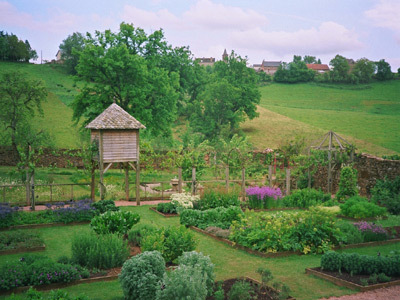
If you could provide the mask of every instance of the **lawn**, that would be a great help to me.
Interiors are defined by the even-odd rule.
[[[400,152],[400,125],[398,121],[400,114],[400,80],[395,80],[387,82],[377,82],[366,85],[325,85],[313,83],[295,84],[280,84],[274,83],[260,88],[262,96],[259,110],[260,118],[244,124],[243,129],[248,132],[252,140],[259,145],[265,144],[270,147],[294,138],[297,135],[306,137],[310,141],[328,131],[333,130],[355,144],[358,150],[380,155],[390,153]]]
[[[265,266],[271,270],[276,279],[283,281],[292,289],[291,295],[298,299],[318,299],[322,297],[337,296],[354,293],[354,291],[336,286],[321,279],[305,274],[305,268],[318,266],[320,261],[320,255],[292,256],[284,258],[262,258],[230,247],[207,236],[194,232],[198,243],[197,250],[209,256],[216,267],[216,274],[217,280],[238,276],[249,276],[259,279],[259,275],[255,271],[260,266]],[[54,259],[64,255],[71,255],[71,238],[75,235],[89,230],[89,225],[82,225],[78,226],[65,226],[37,229],[44,239],[46,244],[46,250],[44,254]],[[76,295],[84,293],[93,300],[110,299],[123,299],[122,291],[117,280],[111,282],[84,284],[67,288],[65,289],[72,294]],[[149,223],[159,226],[177,226],[180,218],[165,218],[149,210],[149,205],[139,207],[126,207],[122,209],[139,213],[141,217],[141,223]],[[374,255],[379,251],[384,255],[395,249],[399,249],[400,243],[390,245],[343,250],[347,252],[355,252]],[[2,256],[0,264],[12,259],[18,259],[22,254]],[[0,297],[0,299],[7,299],[4,297]]]

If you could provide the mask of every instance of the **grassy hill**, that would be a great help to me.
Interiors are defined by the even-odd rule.
[[[333,130],[356,145],[359,151],[378,155],[400,153],[400,80],[385,82],[377,82],[366,85],[335,85],[311,83],[299,84],[280,84],[274,83],[260,88],[262,98],[258,110],[260,117],[254,120],[245,122],[242,127],[255,146],[261,149],[269,147],[274,148],[297,137],[305,137],[308,143],[319,138],[329,130]],[[35,117],[36,125],[49,131],[53,138],[55,146],[62,148],[73,148],[79,146],[80,142],[78,128],[72,124],[72,110],[69,106],[78,90],[74,83],[73,78],[64,72],[62,67],[55,65],[40,65],[0,62],[0,73],[11,70],[19,70],[26,73],[29,77],[42,79],[49,92],[47,100],[43,105],[44,111],[44,118]]]
[[[73,125],[72,118],[72,110],[68,105],[73,101],[74,97],[77,93],[77,89],[74,85],[72,77],[66,74],[63,69],[56,65],[38,65],[22,63],[18,63],[0,62],[0,75],[5,72],[12,71],[20,71],[26,74],[28,77],[42,80],[48,91],[47,101],[43,102],[43,108],[44,114],[43,118],[37,115],[34,119],[34,123],[38,128],[42,128],[51,134],[52,139],[55,146],[61,148],[73,148],[79,146],[79,135],[78,128]]]
[[[361,151],[380,155],[400,152],[400,80],[386,82],[378,82],[367,85],[322,85],[313,83],[303,84],[280,84],[274,83],[260,88],[262,97],[259,109],[260,118],[245,123],[242,127],[250,136],[257,147],[275,147],[297,135],[306,137],[308,141],[314,140],[331,129],[351,141]]]

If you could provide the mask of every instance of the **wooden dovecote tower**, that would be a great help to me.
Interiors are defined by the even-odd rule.
[[[91,141],[98,141],[99,153],[100,185],[100,196],[103,201],[105,193],[105,187],[103,181],[103,174],[109,169],[113,163],[123,163],[125,171],[125,198],[129,201],[129,166],[136,170],[136,200],[138,205],[140,205],[140,190],[139,186],[140,182],[139,151],[139,130],[146,127],[115,103],[113,103],[90,123],[85,127],[91,130]]]

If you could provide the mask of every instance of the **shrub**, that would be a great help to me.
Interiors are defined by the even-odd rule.
[[[251,292],[252,292],[252,288],[249,282],[242,280],[238,281],[236,281],[232,286],[228,293],[228,299],[231,300],[249,300],[253,298]]]
[[[225,192],[212,190],[205,191],[200,200],[194,203],[194,209],[205,210],[220,207],[240,206],[239,195],[235,192]]]
[[[16,207],[11,207],[9,204],[5,203],[0,203],[0,228],[10,227],[10,226],[14,225],[13,220],[14,215],[18,210],[20,208]]]
[[[386,208],[382,207],[370,202],[365,198],[359,196],[355,196],[347,199],[345,203],[340,205],[341,213],[347,217],[358,218],[371,218],[376,217],[383,216],[387,214]]]
[[[46,294],[37,291],[31,287],[30,287],[28,291],[26,293],[24,298],[23,299],[34,300],[89,300],[89,298],[88,297],[84,295],[80,295],[75,297],[74,296],[70,296],[66,291],[58,290],[53,290]],[[16,296],[15,297],[13,293],[8,299],[11,300],[15,300],[22,299],[22,298]]]
[[[126,300],[134,300],[138,299],[145,300],[154,300],[156,293],[161,287],[160,281],[162,280],[165,272],[165,262],[161,254],[157,251],[151,251],[149,252],[145,252],[133,257],[124,263],[119,278],[124,295]]]
[[[248,206],[253,209],[262,208],[273,208],[281,206],[281,201],[278,200],[282,197],[281,189],[265,186],[262,187],[251,187],[246,189],[246,193],[249,199]]]
[[[388,234],[386,230],[380,225],[372,224],[374,223],[362,222],[352,224],[361,232],[363,239],[364,242],[379,241],[387,240],[388,238]]]
[[[178,260],[180,266],[198,267],[205,278],[205,281],[207,289],[207,296],[211,296],[213,292],[215,276],[214,273],[214,265],[211,261],[209,257],[195,251],[190,252],[186,252],[181,255]]]
[[[123,235],[127,233],[133,226],[139,222],[140,218],[138,214],[125,211],[109,211],[93,218],[89,226],[98,234],[104,234],[115,233]]]
[[[92,203],[92,207],[93,207],[97,210],[99,214],[102,214],[108,211],[118,211],[119,209],[120,208],[115,206],[115,202],[112,200],[100,200],[100,201]]]
[[[18,230],[15,231],[0,232],[0,250],[17,249],[23,247],[30,248],[44,245],[43,239],[36,233],[30,232],[23,230]]]
[[[157,211],[164,213],[177,213],[176,207],[177,206],[170,202],[166,202],[168,203],[159,203],[157,206]]]
[[[19,261],[7,262],[0,268],[0,290],[8,290],[17,287],[33,285],[41,285],[60,282],[69,282],[81,279],[83,274],[89,275],[88,274],[87,270],[72,265],[66,264],[56,263],[44,256],[27,255],[20,258]]]
[[[345,244],[355,244],[364,242],[364,239],[362,233],[357,227],[350,223],[343,221],[337,223],[337,226],[344,235],[343,239]]]
[[[228,229],[234,220],[239,221],[244,214],[240,207],[232,206],[227,208],[221,207],[207,210],[203,211],[197,210],[186,210],[181,213],[180,218],[180,224],[187,226],[195,226],[204,229],[211,226],[218,227],[224,229]]]
[[[349,166],[346,166],[341,169],[339,185],[339,188],[336,194],[336,198],[340,201],[344,200],[347,198],[352,197],[358,195],[357,180],[357,170]]]
[[[314,206],[322,204],[327,201],[332,200],[330,194],[324,194],[321,190],[309,189],[302,189],[300,190],[295,190],[289,195],[283,198],[284,206],[288,207],[292,207],[307,208],[311,206]]]
[[[357,253],[347,253],[327,252],[321,258],[321,267],[323,270],[334,271],[343,271],[355,275],[359,274],[370,275],[383,273],[388,276],[400,276],[400,256],[396,254],[391,256],[383,257],[385,256],[375,256],[361,255]]]
[[[194,238],[194,234],[183,226],[178,227],[165,227],[157,230],[153,232],[148,232],[142,237],[140,246],[141,246],[142,251],[149,251],[156,250],[162,253],[162,255],[166,262],[169,263],[174,262],[182,253],[187,251],[191,251],[195,249],[196,243]]]
[[[310,253],[323,253],[330,249],[333,245],[337,245],[343,241],[343,234],[336,228],[335,223],[336,218],[332,213],[312,207],[309,211],[304,211],[292,213],[284,212],[279,212],[272,214],[259,214],[255,217],[243,218],[238,222],[232,222],[230,240],[254,250],[265,252],[290,251],[300,251],[305,254]]]
[[[128,235],[128,239],[132,244],[136,246],[140,246],[141,242],[141,239],[149,232],[154,232],[158,229],[155,226],[147,224],[137,224],[129,231]]]
[[[168,274],[164,274],[163,283],[164,289],[158,289],[156,300],[168,300],[172,299],[179,300],[193,299],[200,300],[205,300],[207,295],[207,289],[206,284],[207,276],[203,274],[200,268],[191,266],[182,265],[173,271]]]
[[[377,180],[376,184],[371,190],[371,201],[378,204],[386,207],[391,214],[400,215],[400,175],[393,180],[386,179],[384,180]]]
[[[104,235],[87,234],[83,235],[78,235],[73,238],[72,243],[72,260],[82,266],[90,268],[108,269],[121,266],[128,257],[129,253],[127,242],[122,240],[121,236],[113,235]]]
[[[64,207],[63,203],[60,205],[55,205],[52,210],[53,212],[55,222],[65,223],[65,224],[73,222],[89,221],[97,214],[95,208],[91,206],[91,199],[86,199],[75,202],[70,202],[68,207]]]
[[[189,208],[193,208],[193,202],[196,202],[200,200],[200,196],[199,195],[195,195],[193,196],[189,193],[175,193],[177,194],[172,194],[170,198],[171,198],[171,203],[175,205],[178,208],[182,208],[184,209]]]

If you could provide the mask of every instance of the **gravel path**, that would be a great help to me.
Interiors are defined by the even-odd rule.
[[[358,293],[351,295],[347,295],[339,297],[334,297],[319,299],[322,300],[400,300],[400,286],[395,286],[387,288],[383,288],[371,291]]]

